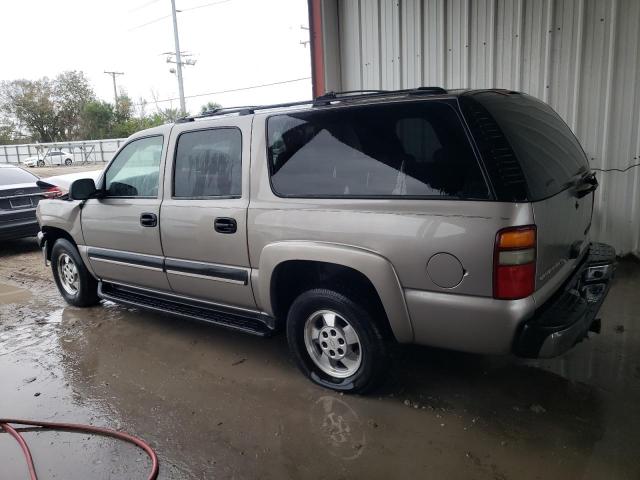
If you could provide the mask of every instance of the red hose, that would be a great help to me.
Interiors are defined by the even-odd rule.
[[[153,449],[144,441],[136,437],[126,433],[100,427],[78,424],[33,421],[17,419],[0,419],[0,427],[12,436],[19,444],[23,452],[28,465],[30,480],[37,480],[37,476],[32,456],[27,444],[21,434],[9,424],[13,424],[26,425],[56,430],[83,432],[103,435],[113,437],[134,444],[145,451],[152,461],[152,465],[151,472],[147,478],[149,480],[154,480],[158,477],[159,466],[157,456]]]

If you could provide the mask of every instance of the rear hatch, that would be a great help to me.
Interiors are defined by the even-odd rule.
[[[587,248],[592,216],[595,181],[589,170],[587,159],[578,141],[563,120],[546,104],[528,95],[512,92],[469,92],[461,97],[461,103],[482,154],[498,200],[516,202],[531,202],[537,233],[536,291],[545,291],[539,300],[544,301],[571,273]]]

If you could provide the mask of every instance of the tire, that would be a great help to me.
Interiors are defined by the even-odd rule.
[[[288,344],[297,365],[304,375],[317,384],[330,389],[347,393],[362,393],[370,390],[379,385],[386,375],[388,363],[387,348],[381,332],[372,315],[359,304],[340,293],[325,289],[314,289],[305,292],[295,299],[288,312],[286,329]],[[334,321],[330,319],[335,314]]]
[[[44,160],[38,160],[37,162],[37,166],[40,167],[44,167],[45,165],[45,164]]]
[[[61,238],[56,241],[52,248],[51,257],[51,264],[53,276],[59,291],[67,303],[79,307],[87,307],[95,305],[100,302],[97,293],[98,284],[96,280],[89,272],[84,264],[76,247],[67,239]],[[76,281],[71,281],[72,277]]]
[[[64,163],[67,167],[68,166],[72,165],[73,162],[71,158],[66,158],[68,159],[65,159]]]

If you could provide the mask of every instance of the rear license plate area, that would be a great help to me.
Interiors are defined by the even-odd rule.
[[[16,209],[23,208],[27,208],[32,206],[31,199],[28,197],[24,197],[22,198],[18,198],[10,199],[9,201],[11,208]]]

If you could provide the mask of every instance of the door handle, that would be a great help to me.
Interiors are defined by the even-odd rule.
[[[234,234],[237,230],[237,223],[235,219],[231,218],[224,217],[220,217],[215,219],[214,224],[214,228],[216,232],[226,234]]]
[[[156,227],[157,225],[157,215],[153,213],[142,213],[140,216],[140,225],[144,227]]]

